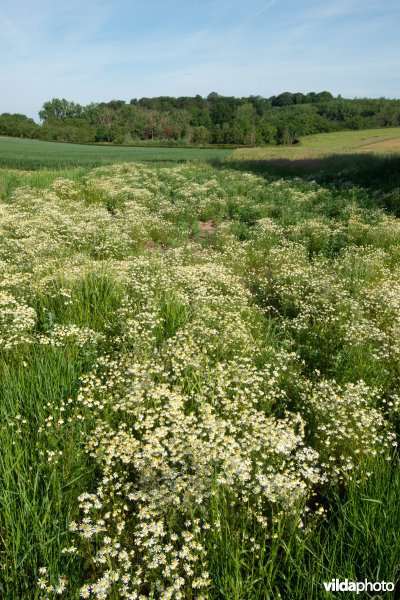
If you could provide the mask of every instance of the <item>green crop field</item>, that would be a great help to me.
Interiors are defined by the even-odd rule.
[[[147,147],[121,147],[72,144],[55,142],[48,142],[36,140],[25,140],[13,138],[0,137],[0,167],[30,170],[45,169],[64,169],[77,166],[90,168],[114,163],[133,162],[181,162],[197,160],[204,160],[219,157],[223,158],[229,155],[231,151],[223,149],[171,148]]]

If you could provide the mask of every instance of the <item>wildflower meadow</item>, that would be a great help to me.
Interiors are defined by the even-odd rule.
[[[318,182],[310,176],[273,177],[235,168],[227,161],[216,164],[117,164],[48,177],[45,185],[34,185],[26,175],[2,188],[0,211],[0,596],[6,600],[55,598],[197,600],[319,599],[332,597],[322,583],[340,579],[398,582],[400,550],[398,541],[400,480],[397,449],[400,418],[400,222],[376,190],[351,183],[344,174],[335,182]],[[362,597],[395,598],[395,592],[366,594]]]

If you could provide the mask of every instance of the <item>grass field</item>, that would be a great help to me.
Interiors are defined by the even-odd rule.
[[[212,158],[229,156],[230,151],[222,149],[171,148],[129,147],[119,147],[71,144],[33,140],[22,140],[14,138],[0,137],[0,167],[29,170],[48,169],[65,169],[73,167],[85,167],[90,168],[114,163],[133,162],[182,162],[196,160],[206,160]]]
[[[345,131],[333,133],[315,135],[303,137],[301,141],[302,146],[311,150],[326,152],[339,151],[337,152],[350,151],[354,152],[363,151],[387,152],[400,150],[400,129],[399,127],[352,131]]]
[[[262,160],[278,158],[297,160],[304,158],[316,158],[333,154],[356,153],[375,153],[379,154],[395,152],[400,152],[400,128],[381,128],[368,130],[350,131],[344,131],[306,136],[300,138],[299,144],[292,146],[271,146],[260,148],[247,148],[234,150],[231,156],[233,160]]]
[[[279,146],[259,148],[236,149],[225,161],[231,168],[255,173],[267,177],[294,177],[298,176],[313,179],[324,185],[333,185],[356,184],[376,190],[382,200],[382,192],[391,193],[392,197],[387,196],[386,203],[389,208],[396,208],[395,212],[399,216],[400,203],[398,199],[398,189],[400,185],[400,128],[340,132],[302,137],[300,143],[294,146]]]
[[[348,154],[363,152],[380,154],[398,152],[400,148],[400,128],[339,132],[301,137],[300,143],[294,146],[271,146],[260,148],[246,148],[233,150],[219,149],[131,147],[121,147],[71,144],[33,140],[22,140],[14,138],[0,137],[0,168],[6,168],[28,170],[53,169],[53,170],[80,167],[91,168],[109,164],[127,162],[157,163],[168,162],[181,162],[198,160],[224,159],[229,157],[233,160],[259,160],[282,159],[296,160],[318,158],[334,154]]]
[[[330,600],[323,584],[333,579],[393,583],[397,591],[358,594],[363,599],[397,600],[400,575],[399,514],[400,354],[400,198],[394,175],[399,159],[366,155],[363,166],[357,153],[357,169],[344,174],[332,164],[329,183],[304,175],[297,160],[292,162],[293,177],[276,173],[269,160],[107,165],[92,170],[88,164],[59,170],[0,170],[0,597],[9,600],[88,599],[105,600]],[[349,600],[355,595],[341,592],[341,598]],[[366,175],[374,171],[374,187]]]

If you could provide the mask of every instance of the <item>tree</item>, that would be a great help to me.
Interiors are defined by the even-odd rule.
[[[317,94],[319,101],[329,101],[333,99],[333,97],[331,93],[327,91],[322,91]]]
[[[234,124],[241,132],[241,136],[236,136],[235,143],[242,143],[252,145],[256,142],[256,130],[257,116],[255,108],[251,103],[247,102],[238,107],[235,114]]]
[[[215,97],[210,94],[208,98],[209,102],[209,110],[212,121],[215,124],[220,124],[221,126],[225,123],[231,123],[234,117],[236,109],[240,104],[240,100],[236,98],[232,97],[219,96]]]
[[[295,102],[294,96],[292,93],[288,92],[284,92],[274,98],[273,102],[272,100],[272,105],[275,106],[280,107],[284,106],[293,105]]]
[[[295,124],[290,122],[283,125],[279,126],[277,130],[276,139],[278,144],[288,145],[292,145],[298,142],[296,128]]]
[[[58,119],[74,118],[82,116],[82,106],[73,102],[63,99],[53,98],[52,100],[44,103],[42,109],[39,113],[39,116],[42,121],[46,122],[49,118],[54,117]]]
[[[276,143],[277,130],[276,126],[269,123],[267,118],[264,118],[259,124],[257,128],[257,143],[264,144],[271,144]]]
[[[41,129],[41,138],[45,139],[79,143],[94,142],[96,138],[96,128],[80,118],[57,119],[56,117],[51,117],[46,120]]]
[[[203,144],[205,145],[210,143],[210,130],[203,126],[192,127],[191,137],[192,135],[192,142],[196,144],[202,145]]]
[[[40,132],[40,126],[36,124],[33,120],[22,114],[17,114],[3,113],[0,117],[0,134],[10,136],[30,138],[35,138],[39,136]]]
[[[189,108],[190,120],[190,125],[195,127],[199,126],[206,127],[210,127],[212,123],[210,115],[208,111],[204,109],[194,106]]]
[[[99,117],[99,104],[97,103],[91,103],[88,105],[83,107],[82,112],[82,117],[91,125],[96,125],[98,121]]]
[[[291,144],[296,143],[299,136],[322,132],[396,125],[400,124],[400,101],[383,98],[375,99],[360,98],[349,100],[337,95],[335,99],[329,91],[316,92],[285,92],[269,98],[254,96],[237,98],[224,96],[212,91],[205,99],[201,95],[176,97],[164,96],[150,98],[132,99],[129,104],[122,100],[115,100],[83,106],[64,99],[54,98],[44,104],[40,114],[43,123],[40,127],[23,115],[4,115],[0,117],[0,133],[28,137],[43,137],[47,139],[91,140],[95,135],[95,140],[119,143],[129,140],[170,140],[176,143],[183,140],[187,143],[230,143],[251,145],[270,143]]]

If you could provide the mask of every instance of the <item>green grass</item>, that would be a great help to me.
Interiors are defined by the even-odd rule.
[[[333,598],[332,594],[325,592],[323,583],[336,579],[362,582],[366,579],[371,582],[397,582],[400,574],[399,567],[400,554],[397,535],[400,525],[400,514],[397,508],[397,499],[400,492],[400,466],[397,459],[391,467],[379,459],[362,467],[359,473],[360,481],[350,481],[346,489],[339,485],[331,486],[325,500],[329,509],[324,519],[308,533],[287,535],[288,525],[282,517],[274,526],[275,538],[269,541],[261,537],[257,540],[259,544],[258,558],[250,553],[242,535],[257,536],[243,517],[241,523],[235,523],[235,515],[229,515],[229,507],[223,506],[226,512],[222,521],[234,525],[233,532],[228,526],[212,539],[210,546],[219,549],[213,556],[211,566],[215,590],[213,597],[234,600],[275,600],[279,599],[296,600],[319,600]],[[365,593],[361,598],[395,598],[395,592],[380,595]],[[349,600],[355,596],[351,593],[341,593],[339,597]],[[365,475],[369,468],[374,474],[367,479]],[[234,530],[241,532],[236,539]]]
[[[287,598],[316,600],[332,598],[332,594],[324,592],[323,583],[336,579],[362,582],[366,579],[371,582],[397,582],[400,574],[400,548],[397,537],[400,525],[400,513],[396,505],[400,492],[400,466],[397,456],[392,466],[378,459],[363,466],[359,474],[360,481],[353,480],[349,482],[346,490],[339,486],[332,488],[329,495],[329,510],[326,519],[315,532],[300,544],[294,537],[286,547],[285,566],[282,570],[285,575],[281,584]],[[396,598],[396,592],[378,594],[365,592],[362,598]],[[340,594],[341,598],[349,599],[354,597],[354,593]],[[364,476],[369,470],[374,473],[368,477]]]
[[[119,147],[73,144],[54,142],[48,142],[36,140],[22,140],[14,138],[0,137],[0,167],[7,168],[30,170],[47,169],[66,169],[72,167],[85,167],[89,168],[116,163],[133,162],[150,163],[165,162],[183,162],[197,160],[205,160],[218,157],[223,158],[230,154],[231,150],[221,149],[174,148],[142,147]]]
[[[301,137],[298,145],[290,146],[271,146],[259,148],[251,148],[235,149],[222,165],[243,171],[249,171],[272,179],[284,177],[304,177],[318,181],[318,183],[339,186],[344,185],[356,185],[372,188],[382,197],[382,192],[395,192],[386,195],[384,199],[375,199],[383,208],[400,215],[400,204],[397,191],[400,186],[400,127],[394,128],[334,132]],[[215,166],[219,165],[219,161],[214,161]]]
[[[344,131],[312,135],[301,138],[300,144],[304,148],[319,151],[337,151],[341,152],[347,150],[353,151],[368,150],[376,150],[380,152],[387,150],[394,149],[400,150],[400,127],[393,127],[389,128],[383,128],[366,130]]]
[[[224,162],[213,161],[214,166],[222,168],[226,167],[245,172],[252,172],[269,180],[298,177],[308,180],[314,180],[323,185],[327,184],[340,188],[344,185],[350,187],[359,186],[373,189],[377,195],[374,200],[377,206],[383,207],[397,215],[400,215],[400,205],[398,189],[400,188],[400,153],[394,153],[381,154],[354,152],[320,153],[313,151],[306,153],[301,149],[281,147],[269,150],[257,149],[241,155],[235,153]]]
[[[304,136],[300,138],[299,143],[293,146],[270,146],[259,148],[243,148],[234,150],[231,156],[232,160],[266,160],[275,158],[290,159],[294,160],[299,159],[325,156],[333,154],[367,152],[377,153],[400,152],[400,126],[392,128],[335,132]]]
[[[0,429],[1,454],[0,459],[0,561],[2,570],[0,576],[0,596],[12,600],[19,598],[36,598],[37,591],[34,578],[41,564],[58,565],[63,571],[61,549],[68,544],[67,533],[68,520],[73,518],[73,507],[76,496],[92,481],[93,470],[84,458],[80,424],[75,422],[60,429],[42,427],[49,413],[64,400],[75,393],[79,375],[90,367],[93,357],[73,347],[63,348],[26,350],[18,357],[0,356],[0,412],[2,425]],[[47,451],[62,452],[61,462],[47,461]]]

